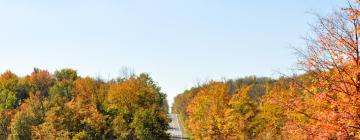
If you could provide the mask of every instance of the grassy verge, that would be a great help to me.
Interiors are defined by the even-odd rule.
[[[186,128],[186,125],[184,116],[182,114],[178,114],[179,124],[180,122],[180,128],[182,132],[184,137],[186,137],[190,139],[192,139],[192,136]]]

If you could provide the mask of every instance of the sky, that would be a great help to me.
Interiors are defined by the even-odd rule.
[[[326,15],[345,5],[343,0],[201,0],[59,0],[55,1],[43,0],[0,0],[0,72],[10,70],[21,76],[31,73],[34,67],[48,70],[52,72],[62,68],[74,68],[81,76],[102,77],[106,79],[116,78],[121,75],[121,69],[126,66],[138,73],[147,72],[162,88],[162,92],[166,93],[171,104],[176,95],[193,86],[199,81],[204,81],[212,79],[237,78],[251,75],[275,77],[279,72],[284,73],[288,72],[296,63],[296,56],[292,47],[304,47],[306,43],[300,38],[310,33],[309,24],[315,23],[314,18],[309,12],[316,12],[322,15]]]

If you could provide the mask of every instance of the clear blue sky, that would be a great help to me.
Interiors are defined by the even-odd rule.
[[[132,68],[138,73],[147,72],[159,83],[163,91],[168,94],[170,102],[175,95],[192,86],[199,80],[243,77],[248,75],[269,76],[275,76],[278,71],[287,71],[296,63],[296,58],[289,46],[303,47],[305,43],[299,38],[309,32],[308,24],[313,22],[314,17],[306,12],[313,11],[323,14],[329,13],[342,5],[340,0],[224,0],[59,0],[55,1],[43,0],[1,0],[0,5],[0,72],[10,69],[19,75],[29,74],[36,67],[52,71],[62,68],[70,68],[77,69],[80,75],[94,77],[101,74],[105,79],[117,77],[124,66]]]

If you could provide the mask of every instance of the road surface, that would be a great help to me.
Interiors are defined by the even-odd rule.
[[[171,120],[170,125],[170,129],[167,131],[170,133],[171,137],[172,140],[177,140],[186,139],[182,136],[184,135],[182,134],[178,118],[178,115],[176,114],[168,114],[169,119]]]

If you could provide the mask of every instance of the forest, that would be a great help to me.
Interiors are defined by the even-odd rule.
[[[359,1],[353,4],[349,4],[349,7],[338,10],[328,16],[315,15],[319,21],[312,26],[312,33],[305,40],[307,45],[305,49],[296,49],[299,61],[295,68],[302,74],[282,75],[275,79],[252,76],[233,80],[209,81],[195,86],[178,95],[172,107],[172,112],[180,115],[180,120],[187,135],[193,139],[215,140],[272,139],[360,139],[360,66],[359,39],[360,31],[359,18],[360,14]]]
[[[317,20],[311,27],[311,33],[303,39],[307,45],[296,49],[298,62],[293,68],[297,71],[292,74],[285,74],[279,73],[278,77],[247,76],[242,78],[218,80],[210,80],[198,84],[184,91],[176,96],[171,107],[168,106],[167,94],[162,92],[160,85],[148,73],[131,74],[108,80],[79,75],[77,70],[66,68],[50,72],[45,69],[34,68],[32,72],[24,76],[20,76],[9,70],[0,74],[0,140],[29,140],[33,139],[50,140],[65,140],[69,139],[82,140],[123,140],[160,140],[173,139],[168,131],[170,129],[168,113],[177,114],[183,134],[187,138],[197,140],[268,140],[341,139],[351,140],[360,138],[360,50],[359,46],[360,30],[360,0],[356,0],[326,16],[314,14]]]
[[[0,77],[0,140],[8,139],[15,140],[40,139],[48,140],[57,139],[119,139],[168,139],[169,135],[165,132],[168,129],[167,108],[166,94],[160,92],[160,88],[151,78],[148,74],[133,75],[120,78],[106,82],[100,79],[96,79],[88,77],[79,77],[76,71],[71,69],[62,69],[50,74],[48,71],[35,68],[31,74],[24,77],[20,77],[9,71],[4,72]]]

